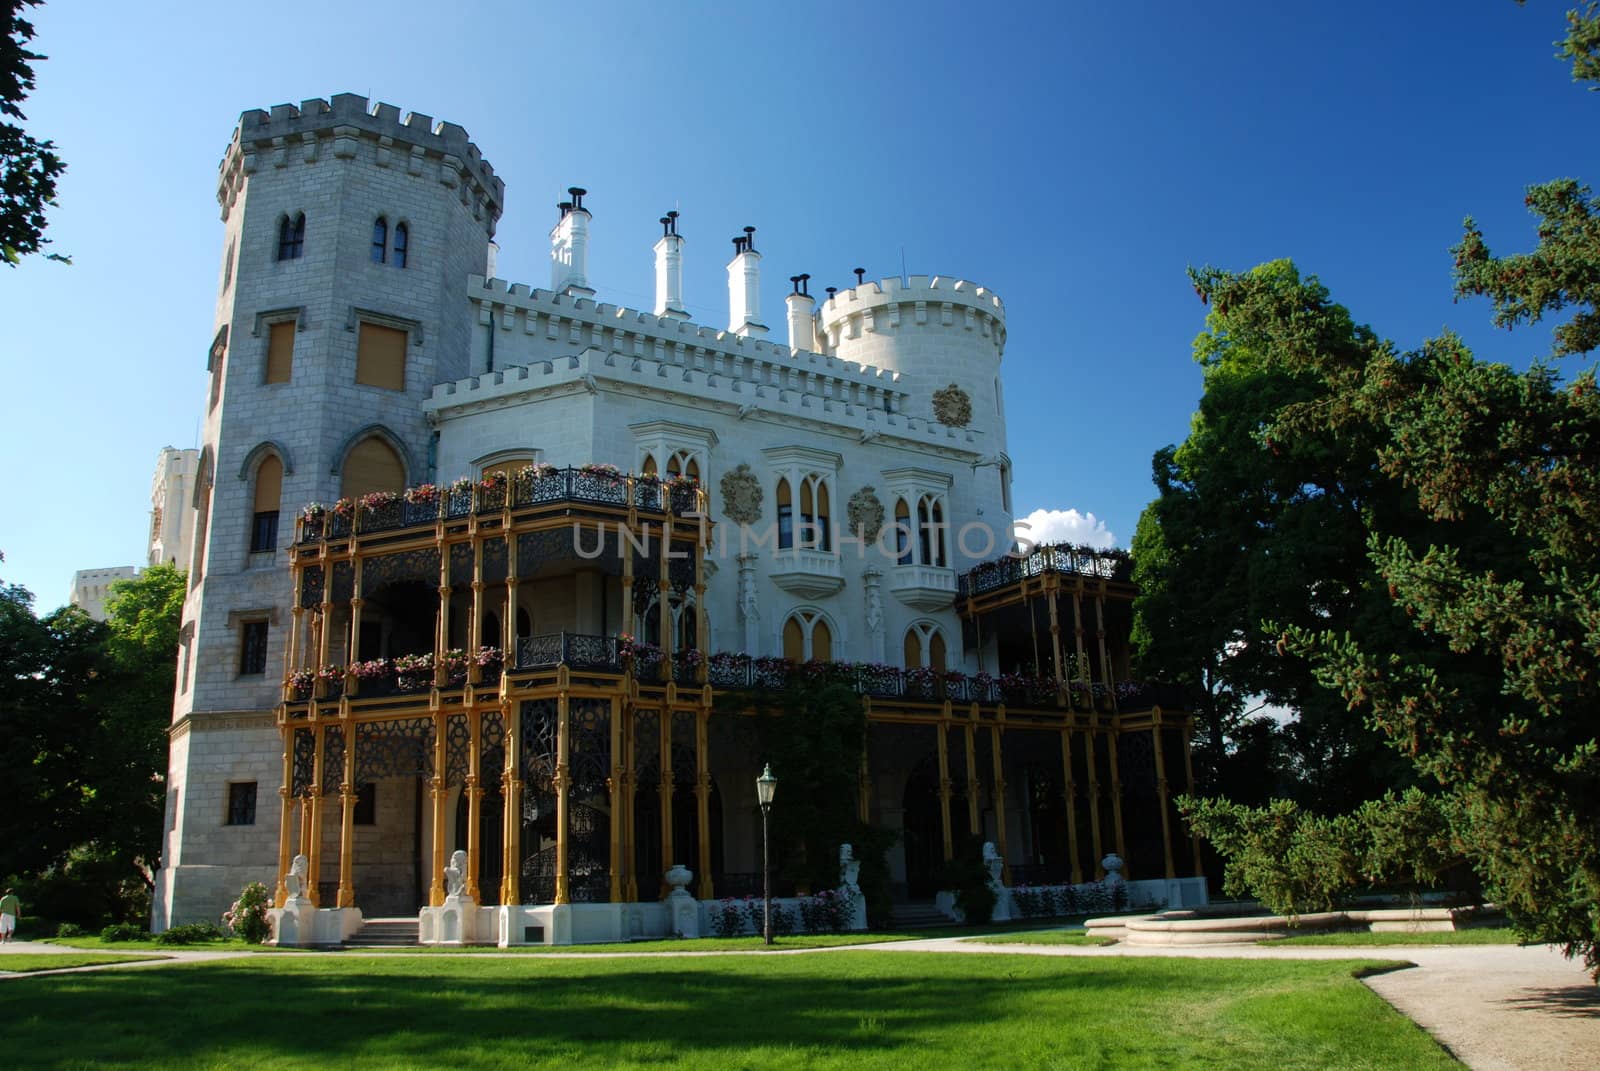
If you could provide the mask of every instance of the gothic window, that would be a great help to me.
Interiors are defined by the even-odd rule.
[[[798,663],[815,660],[827,662],[833,660],[833,638],[831,626],[819,610],[795,610],[786,621],[783,630],[783,652],[785,658]]]
[[[906,631],[903,647],[905,668],[930,668],[941,673],[947,669],[946,645],[941,631],[935,623],[923,621],[914,624]]]
[[[268,350],[263,382],[267,384],[289,383],[291,381],[294,344],[297,325],[294,320],[285,320],[273,323],[269,326],[268,339]]]
[[[641,475],[647,477],[654,478],[658,476],[658,470],[655,458],[651,455],[646,455],[641,470]]]
[[[700,470],[697,460],[691,452],[686,450],[679,450],[672,455],[667,464],[667,472],[669,477],[684,477],[699,482],[700,476]]]
[[[255,825],[255,818],[257,794],[257,782],[251,782],[234,782],[228,784],[228,803],[225,824],[232,826]]]
[[[197,472],[194,499],[196,515],[191,554],[190,587],[197,585],[202,577],[206,563],[206,549],[213,477],[212,456],[208,446],[202,452]]]
[[[276,455],[269,455],[263,459],[257,468],[255,480],[253,515],[251,529],[250,553],[270,553],[276,550],[282,490],[283,465]]]
[[[403,269],[407,267],[409,239],[409,229],[407,224],[403,222],[396,224],[392,249],[392,261],[395,267]]]
[[[405,369],[408,332],[401,329],[363,321],[359,323],[355,383],[395,390],[405,390]]]
[[[944,516],[942,502],[937,496],[925,495],[919,498],[917,508],[918,544],[921,564],[939,567],[947,566],[945,547]]]
[[[533,455],[518,455],[501,457],[493,461],[483,463],[480,472],[480,479],[485,479],[495,474],[504,475],[508,481],[515,478],[522,470],[534,463]]]
[[[1012,509],[1010,471],[1009,464],[1002,462],[998,468],[1003,511],[1010,513]]]
[[[373,263],[381,264],[386,263],[388,243],[388,224],[385,217],[379,216],[374,223],[371,244],[371,259]]]
[[[220,400],[224,379],[224,372],[227,344],[227,329],[225,325],[218,333],[210,350],[208,366],[211,375],[208,408],[214,409]]]
[[[277,261],[283,261],[302,258],[305,230],[305,213],[299,213],[292,217],[286,215],[280,219],[277,253]]]
[[[780,479],[777,486],[778,546],[780,550],[793,548],[793,507],[791,489],[787,479]]]
[[[799,493],[799,516],[800,520],[799,543],[804,548],[825,551],[832,551],[830,516],[829,488],[825,477],[816,473],[810,473],[801,478]]]
[[[517,639],[525,639],[532,636],[532,626],[531,617],[526,609],[519,608],[516,613]]]
[[[240,676],[265,674],[267,656],[268,622],[264,620],[255,620],[242,623],[239,669]]]
[[[912,530],[909,507],[902,497],[896,501],[895,512],[895,526],[894,530],[897,565],[912,565],[914,561],[912,547]]]
[[[353,499],[374,491],[386,491],[398,493],[404,490],[405,476],[403,463],[393,448],[381,437],[374,435],[360,441],[347,455],[342,469],[341,497]]]
[[[668,605],[672,626],[673,650],[678,651],[696,648],[699,615],[692,593],[669,596]],[[660,610],[659,597],[652,597],[644,609],[636,615],[634,633],[644,642],[661,647]]]
[[[225,292],[231,284],[233,270],[235,250],[235,246],[234,242],[230,240],[225,259],[225,266],[223,286]]]

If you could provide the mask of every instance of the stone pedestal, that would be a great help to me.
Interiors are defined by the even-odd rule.
[[[475,899],[461,894],[451,894],[440,907],[424,907],[419,914],[419,943],[433,945],[460,945],[478,943],[477,926],[479,911]]]
[[[676,864],[665,873],[665,879],[672,888],[665,902],[668,914],[668,925],[671,933],[682,938],[698,938],[700,934],[700,917],[699,904],[688,892],[686,888],[693,879],[692,872],[681,864]]]

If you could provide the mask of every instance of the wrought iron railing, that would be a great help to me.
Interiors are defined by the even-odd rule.
[[[515,668],[519,670],[550,668],[563,664],[576,669],[599,670],[620,673],[623,668],[618,637],[561,632],[522,638],[517,641]]]
[[[1052,572],[1105,579],[1127,580],[1131,572],[1131,560],[1126,551],[1061,544],[1038,546],[1025,555],[1010,555],[979,565],[958,578],[958,596],[962,598],[978,595],[1016,583],[1025,578]]]
[[[375,495],[356,501],[343,500],[332,507],[319,507],[309,514],[302,513],[297,541],[301,543],[395,530],[511,509],[568,503],[639,510],[662,515],[686,516],[705,509],[703,491],[692,483],[613,473],[596,467],[543,468],[530,469],[505,479],[442,487],[411,488],[401,495]]]

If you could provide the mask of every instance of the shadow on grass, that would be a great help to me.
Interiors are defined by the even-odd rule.
[[[37,1066],[66,1068],[105,1063],[126,1067],[450,1066],[465,1071],[512,1066],[615,1065],[899,1067],[909,1058],[974,1067],[1040,1066],[1072,1058],[1176,1066],[1175,1055],[1209,1066],[1343,1067],[1338,1047],[1353,1030],[1379,1036],[1364,987],[1350,985],[1349,963],[1049,962],[985,956],[899,957],[890,953],[853,952],[823,957],[730,957],[686,963],[623,961],[256,959],[130,972],[109,971],[8,984],[5,995],[8,1050],[29,1053]],[[1348,1019],[1330,1041],[1281,1023],[1261,1035],[1262,1061],[1237,1063],[1236,1027],[1195,1021],[1195,1008],[1274,998],[1287,989],[1307,998],[1325,991]],[[1397,1035],[1389,1066],[1421,1066]]]

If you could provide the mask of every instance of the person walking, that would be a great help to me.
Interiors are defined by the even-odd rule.
[[[20,915],[20,903],[12,888],[7,888],[0,898],[0,943],[10,943],[14,938],[17,921]]]

